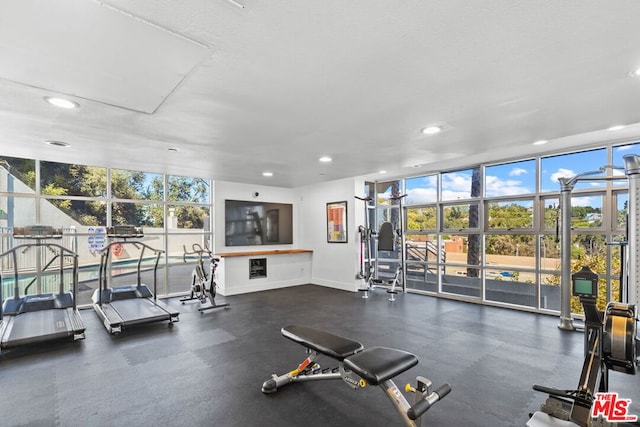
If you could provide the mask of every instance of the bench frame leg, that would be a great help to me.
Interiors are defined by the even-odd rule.
[[[404,395],[396,385],[393,380],[389,379],[378,385],[379,386],[393,405],[397,412],[401,417],[405,425],[409,427],[420,427],[420,419],[414,421],[408,418],[407,412],[411,407]]]
[[[280,388],[290,383],[299,382],[342,379],[340,371],[342,363],[340,362],[340,366],[332,369],[321,369],[319,364],[315,363],[321,356],[317,351],[311,351],[310,355],[293,370],[287,373],[280,375],[273,374],[272,377],[264,382],[261,389],[263,393],[267,394],[274,393]],[[310,368],[311,372],[306,371]]]

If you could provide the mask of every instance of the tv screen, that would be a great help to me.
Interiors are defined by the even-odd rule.
[[[256,201],[225,200],[225,246],[276,245],[293,243],[293,235],[292,204],[275,203]]]

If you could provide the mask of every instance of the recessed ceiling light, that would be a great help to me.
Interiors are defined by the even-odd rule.
[[[50,140],[48,140],[44,142],[50,145],[60,147],[70,147],[70,144],[62,141]]]
[[[634,77],[639,77],[640,75],[640,68],[639,68],[635,70],[630,73],[631,76]]]
[[[263,172],[262,175],[266,177],[272,177],[273,175],[273,173],[271,172]]]
[[[388,172],[385,170],[380,170],[379,173],[381,174],[385,174]]]
[[[328,156],[322,156],[324,157],[320,157],[319,160],[321,162],[327,163],[332,161],[332,158]]]
[[[168,148],[168,151],[173,152],[177,152],[180,151],[176,148]]]
[[[624,125],[615,125],[610,127],[606,130],[612,131],[615,131],[623,129],[627,126]]]
[[[441,132],[442,130],[443,129],[439,126],[430,126],[422,129],[422,133],[428,135],[433,135]]]
[[[534,142],[533,141],[533,145],[543,145],[549,142],[547,141],[549,140],[539,140]]]
[[[79,107],[79,104],[73,101],[64,98],[56,97],[45,96],[44,98],[46,102],[57,107],[67,109],[74,109]]]

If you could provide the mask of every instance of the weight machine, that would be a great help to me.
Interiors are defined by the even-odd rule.
[[[355,198],[364,202],[365,226],[359,226],[360,244],[360,269],[355,278],[362,280],[362,287],[358,290],[364,292],[363,299],[367,299],[369,291],[378,288],[386,289],[390,296],[389,301],[395,301],[395,295],[399,292],[398,287],[405,293],[406,275],[404,255],[405,244],[404,235],[404,215],[402,201],[407,194],[397,196],[391,196],[389,200],[398,202],[399,213],[397,227],[394,231],[392,221],[386,221],[382,223],[379,230],[375,232],[370,228],[369,219],[368,204],[373,199],[369,196]],[[378,277],[379,271],[379,259],[377,254],[381,251],[398,252],[399,258],[392,279],[383,279]],[[374,258],[375,253],[375,269],[373,264]]]

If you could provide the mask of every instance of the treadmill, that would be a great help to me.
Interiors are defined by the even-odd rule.
[[[170,326],[175,322],[179,322],[179,312],[157,299],[157,269],[161,254],[165,251],[155,249],[140,241],[132,241],[128,239],[138,239],[144,237],[142,229],[131,225],[119,225],[107,228],[107,237],[113,240],[101,252],[101,258],[99,274],[99,288],[95,290],[92,299],[94,309],[110,334],[120,333],[125,327],[161,321],[168,321]],[[112,266],[112,253],[123,253],[127,247],[139,252],[137,264],[137,283],[129,285],[110,286]],[[144,254],[148,250],[155,254],[155,262],[153,272],[153,293],[147,285],[141,283],[141,266],[144,260]]]
[[[78,255],[69,249],[46,240],[62,238],[62,231],[49,226],[38,225],[13,228],[13,239],[30,239],[34,242],[18,245],[0,255],[0,262],[7,262],[13,266],[13,296],[6,299],[4,295],[5,282],[10,283],[11,278],[3,278],[0,270],[0,298],[2,302],[0,309],[0,350],[30,344],[34,344],[61,339],[84,340],[85,327],[76,305],[76,297],[78,290]],[[57,292],[42,292],[44,277],[49,282],[54,276],[47,269],[54,265],[57,260],[59,267],[59,284]],[[71,264],[71,283],[65,283],[65,271],[69,277],[69,264]],[[29,259],[33,262],[32,266],[19,266],[26,263]],[[35,292],[31,294],[31,287],[35,284]],[[6,256],[11,260],[5,261]],[[43,262],[47,263],[42,267]]]

